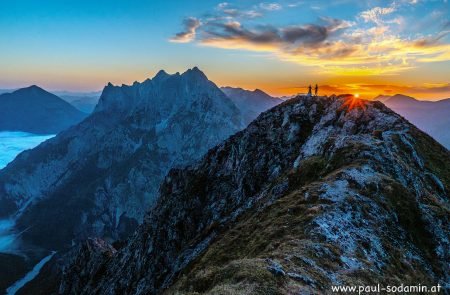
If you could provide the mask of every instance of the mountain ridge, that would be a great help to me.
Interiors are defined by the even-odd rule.
[[[363,285],[375,282],[383,284],[432,284],[448,282],[449,270],[447,265],[449,241],[445,211],[449,204],[450,174],[445,170],[450,161],[449,151],[379,102],[359,101],[356,107],[352,107],[352,98],[316,98],[301,97],[285,102],[262,114],[246,128],[208,152],[201,161],[184,169],[172,169],[163,182],[157,204],[147,215],[143,224],[124,246],[112,249],[99,242],[91,241],[81,248],[65,272],[60,289],[63,294],[198,294],[215,294],[223,292],[280,294],[329,292],[331,285],[357,283]]]

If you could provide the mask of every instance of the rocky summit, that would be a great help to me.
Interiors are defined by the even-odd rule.
[[[142,222],[145,212],[154,204],[160,183],[171,167],[187,164],[198,159],[211,148],[244,127],[240,113],[230,99],[196,67],[181,74],[170,75],[161,70],[153,79],[131,85],[114,86],[110,84],[104,89],[99,102],[93,113],[83,121],[33,149],[22,153],[4,169],[0,170],[0,218],[13,218],[17,231],[23,232],[20,237],[25,243],[52,250],[66,249],[78,240],[83,240],[89,237],[101,237],[111,241],[125,238]]]
[[[54,292],[66,294],[306,294],[331,293],[331,285],[409,284],[444,285],[449,282],[449,224],[450,156],[448,150],[379,102],[369,102],[347,97],[298,97],[285,102],[262,114],[245,129],[209,151],[199,162],[184,169],[172,169],[161,185],[159,197],[136,232],[125,244],[113,246],[98,240],[90,240],[77,251],[71,263],[65,266],[62,281],[55,282]]]

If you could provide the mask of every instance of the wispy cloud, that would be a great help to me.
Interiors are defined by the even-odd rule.
[[[228,5],[229,7],[229,3],[227,2],[221,2],[223,3],[219,3],[217,7],[219,8],[217,9],[225,9]]]
[[[258,9],[240,9],[231,5],[230,3],[226,2],[222,2],[217,5],[216,9],[219,13],[223,14],[215,17],[212,17],[212,19],[220,19],[225,18],[229,19],[236,18],[248,18],[250,19],[259,17],[263,16],[263,12],[256,10]]]
[[[299,2],[294,2],[287,4],[287,7],[292,8],[294,8],[304,4],[304,2],[302,1],[297,1]]]
[[[281,4],[277,3],[260,3],[259,7],[260,6],[263,9],[268,11],[272,11],[281,10],[282,8]]]
[[[201,23],[197,18],[193,17],[188,17],[190,18],[186,18],[183,22],[184,26],[184,31],[178,33],[169,40],[173,42],[185,43],[189,42],[195,39],[196,33],[197,28],[201,25]]]
[[[375,7],[360,13],[360,17],[366,22],[372,22],[378,25],[382,25],[383,23],[383,17],[392,13],[396,10],[395,9],[392,5],[391,7]]]

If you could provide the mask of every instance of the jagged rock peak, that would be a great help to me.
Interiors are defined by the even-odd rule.
[[[200,69],[196,66],[191,69],[189,69],[181,75],[187,75],[197,77],[201,79],[207,79],[207,77],[204,73],[204,72],[200,70]]]
[[[153,78],[152,80],[155,81],[162,79],[164,79],[169,77],[172,75],[168,74],[165,70],[160,70]]]
[[[220,91],[214,83],[208,80],[207,76],[199,68],[195,67],[186,71],[182,74],[176,73],[172,75],[161,69],[152,79],[148,79],[141,83],[136,82],[131,85],[114,86],[110,83],[104,88],[98,104],[94,112],[107,111],[114,111],[127,112],[136,107],[140,107],[152,101],[156,103],[160,102],[167,103],[167,99],[171,98],[190,97],[195,97],[202,93],[213,98],[221,96]]]

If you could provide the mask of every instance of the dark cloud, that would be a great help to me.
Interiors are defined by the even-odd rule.
[[[192,41],[195,37],[196,33],[196,29],[201,25],[200,21],[197,18],[191,17],[187,18],[183,21],[184,28],[184,31],[178,33],[173,37],[170,40],[174,42],[188,42]]]
[[[277,43],[281,42],[279,32],[276,28],[272,27],[260,27],[256,30],[248,30],[243,27],[237,22],[229,22],[225,23],[210,23],[205,30],[206,33],[202,41],[212,38],[217,40],[218,38],[231,40],[238,39],[238,40],[261,44],[266,43]]]
[[[443,31],[441,32],[435,36],[428,37],[417,40],[414,44],[417,47],[426,47],[433,46],[439,44],[440,40],[446,36],[450,33],[450,31]]]
[[[326,40],[329,34],[329,31],[327,27],[315,25],[307,25],[301,26],[289,27],[282,29],[282,38],[284,42],[291,43],[297,43],[299,42],[309,44],[315,44],[320,43]]]
[[[347,28],[353,25],[353,23],[341,20],[330,18],[321,18],[318,24],[310,24],[282,27],[268,26],[254,26],[250,28],[243,26],[240,22],[224,19],[214,19],[208,22],[203,22],[197,38],[200,43],[210,46],[225,48],[243,48],[252,50],[271,51],[276,51],[291,56],[313,56],[318,59],[325,58],[331,60],[335,60],[340,58],[349,56],[356,52],[359,48],[354,44],[347,44],[344,42],[338,41],[341,33]]]
[[[177,34],[170,40],[174,42],[189,42],[195,39],[204,45],[226,48],[244,48],[252,50],[273,51],[283,52],[289,55],[298,55],[303,54],[321,56],[332,59],[350,55],[356,51],[355,47],[341,44],[333,45],[343,30],[350,27],[353,23],[339,19],[324,17],[318,19],[318,24],[308,24],[283,27],[255,25],[249,26],[242,25],[238,20],[253,18],[264,15],[262,10],[268,10],[255,5],[252,10],[243,10],[224,2],[216,6],[215,12],[202,15],[201,20],[191,17],[184,21],[185,30]],[[276,3],[270,3],[274,9]]]
[[[355,46],[351,44],[347,44],[346,46],[334,48],[336,47],[333,45],[331,45],[330,49],[327,53],[325,50],[325,57],[332,59],[333,58],[341,58],[350,56],[358,50],[357,46]]]
[[[281,46],[290,47],[300,45],[308,46],[321,44],[329,38],[331,33],[335,32],[345,24],[342,20],[328,19],[330,23],[323,25],[312,24],[297,26],[292,26],[281,28],[270,26],[260,26],[251,30],[244,27],[239,22],[217,22],[209,23],[202,28],[206,33],[201,40],[206,42],[211,38],[217,41],[218,39],[229,40],[235,40],[262,45],[266,44],[269,45],[278,44]]]

